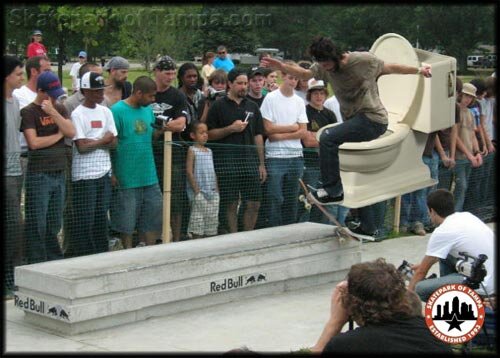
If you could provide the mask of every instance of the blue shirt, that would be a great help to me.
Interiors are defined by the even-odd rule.
[[[224,59],[217,57],[214,62],[213,64],[216,69],[221,69],[225,71],[226,73],[230,71],[234,68],[234,64],[230,58],[228,57],[227,57]]]

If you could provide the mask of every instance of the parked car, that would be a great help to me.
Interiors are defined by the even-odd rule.
[[[480,67],[484,56],[480,55],[472,55],[467,57],[467,66],[470,67]]]

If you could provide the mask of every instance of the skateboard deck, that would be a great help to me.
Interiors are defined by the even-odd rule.
[[[299,201],[303,202],[306,210],[311,211],[312,205],[316,206],[328,219],[331,223],[335,225],[334,234],[338,237],[340,242],[343,242],[347,239],[354,239],[362,242],[363,240],[370,241],[375,241],[375,238],[366,235],[360,236],[350,230],[346,227],[340,224],[336,217],[329,212],[323,205],[318,205],[311,197],[311,193],[302,179],[299,179],[299,183],[305,195],[299,195]]]

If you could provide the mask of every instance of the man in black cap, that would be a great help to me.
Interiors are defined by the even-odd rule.
[[[265,69],[258,67],[252,67],[248,73],[248,82],[249,82],[247,98],[255,102],[260,107],[265,97],[262,93],[262,89],[264,88],[265,80]]]
[[[173,133],[172,138],[173,142],[178,142],[182,141],[180,134],[185,130],[187,119],[187,104],[185,95],[179,90],[171,85],[176,77],[176,65],[172,58],[168,56],[163,56],[154,64],[154,77],[157,88],[155,97],[155,101],[152,105],[156,120],[155,126]],[[171,221],[173,241],[179,241],[181,236],[182,212],[183,207],[187,205],[187,198],[185,194],[185,157],[186,153],[184,148],[177,145],[172,145],[172,185],[171,190],[172,194]],[[164,163],[163,159],[164,149],[164,133],[153,140],[153,148],[155,160],[160,187],[163,193],[163,175]]]
[[[246,98],[248,82],[246,73],[236,68],[228,72],[228,92],[226,96],[214,102],[208,111],[207,122],[209,140],[219,143],[233,145],[214,149],[215,168],[219,182],[221,205],[227,209],[226,214],[227,224],[229,232],[237,232],[237,213],[238,203],[241,193],[241,201],[247,203],[243,216],[243,227],[245,231],[254,229],[260,205],[261,195],[261,184],[267,179],[267,172],[265,167],[262,136],[264,131],[262,117],[258,105]]]

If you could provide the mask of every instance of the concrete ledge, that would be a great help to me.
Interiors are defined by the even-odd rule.
[[[333,226],[313,223],[301,223],[209,238],[112,252],[18,267],[15,271],[15,282],[19,289],[13,304],[26,312],[26,322],[65,334],[75,334],[146,319],[261,295],[281,292],[342,280],[352,264],[361,262],[361,248],[358,242],[350,241],[340,244],[333,234]]]

